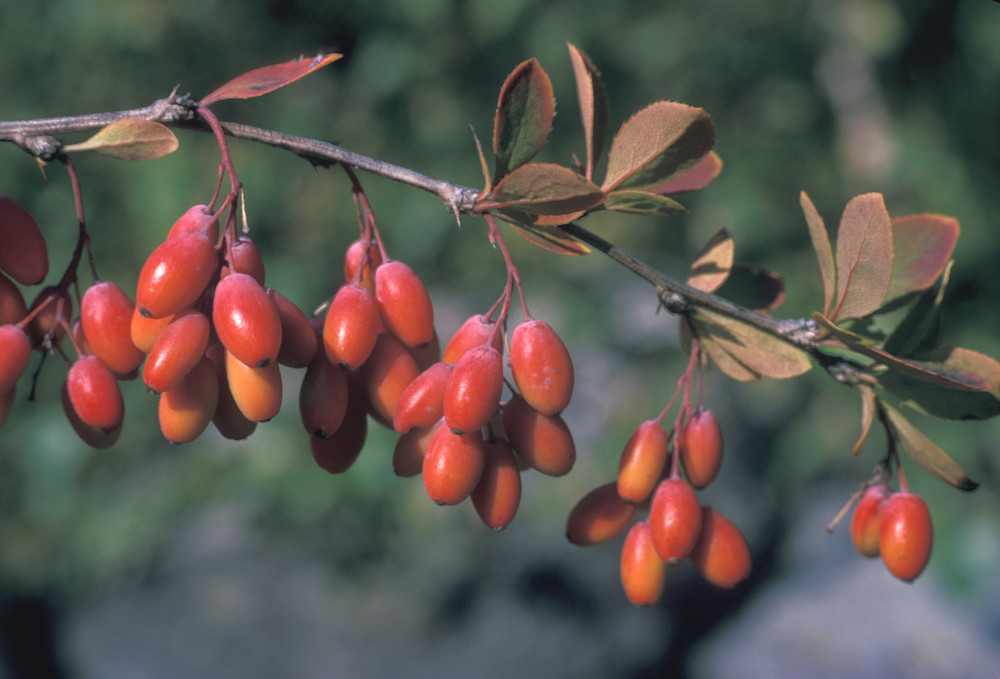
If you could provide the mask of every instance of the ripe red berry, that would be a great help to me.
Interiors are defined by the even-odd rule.
[[[233,243],[230,249],[226,249],[226,256],[219,276],[224,278],[235,272],[251,276],[263,288],[266,279],[264,263],[258,249],[249,236],[240,235]]]
[[[143,381],[152,392],[161,393],[174,387],[200,360],[205,353],[209,341],[210,325],[206,316],[198,311],[188,309],[176,315],[160,334],[150,351],[143,369]]]
[[[83,422],[108,432],[118,428],[122,424],[124,413],[124,401],[118,383],[109,368],[97,356],[83,356],[73,363],[67,376],[66,383],[69,399],[73,409]]]
[[[30,360],[31,348],[29,339],[23,330],[16,325],[9,324],[0,326],[0,394],[5,394],[11,390],[24,372]]]
[[[368,429],[368,421],[364,394],[357,385],[349,384],[346,411],[342,422],[335,432],[325,438],[310,436],[310,446],[313,457],[318,466],[332,474],[338,474],[347,471],[358,458],[364,446]]]
[[[701,517],[701,534],[690,555],[692,562],[701,575],[712,584],[725,588],[732,588],[749,576],[751,569],[751,558],[749,548],[744,537],[738,528],[719,512],[707,506],[702,508]]]
[[[177,385],[161,394],[158,405],[158,415],[161,431],[166,439],[175,443],[184,443],[193,441],[198,438],[212,420],[217,409],[219,394],[219,385],[214,364],[209,358],[203,356],[199,362],[191,369]]]
[[[455,435],[447,426],[442,424],[434,432],[423,460],[422,473],[425,488],[430,498],[439,505],[454,505],[460,503],[471,494],[481,477],[484,468],[485,446],[481,432],[477,430]]]
[[[933,528],[930,514],[926,503],[917,495],[905,490],[890,495],[885,502],[879,535],[879,552],[889,572],[896,577],[904,581],[910,582],[920,575],[929,561],[933,540]]]
[[[654,493],[648,520],[651,528],[652,538],[658,554],[668,564],[678,563],[690,554],[700,535],[702,514],[694,489],[687,481],[677,478],[667,478],[659,482]]]
[[[852,517],[850,531],[852,543],[860,554],[868,558],[874,558],[879,556],[879,538],[885,502],[889,496],[889,492],[885,484],[881,483],[870,487],[865,491],[855,508]]]
[[[364,263],[364,267],[354,280],[365,250],[363,241],[359,239],[353,242],[347,249],[345,253],[344,271],[346,284],[358,283],[374,294],[375,287],[374,276],[374,271],[382,262],[382,256],[377,244],[374,240],[370,241],[367,258]]]
[[[618,470],[617,483],[618,492],[623,500],[639,504],[649,498],[662,475],[668,455],[669,436],[660,423],[655,420],[647,420],[639,425],[630,437],[623,450]]]
[[[405,263],[395,260],[390,260],[382,263],[375,271],[375,295],[381,317],[389,331],[408,347],[417,347],[431,341],[434,333],[433,316],[433,309],[430,297],[423,283],[414,271]]]
[[[186,231],[166,240],[151,253],[141,269],[137,285],[136,302],[143,316],[157,318],[174,314],[190,306],[202,295],[218,267],[218,258],[214,243],[204,231]]]
[[[357,284],[346,284],[340,288],[332,300],[327,311],[322,332],[325,351],[331,362],[343,365],[352,370],[361,366],[371,354],[378,338],[381,322],[375,299],[367,289]]]
[[[498,410],[504,384],[502,355],[490,345],[481,345],[466,352],[453,367],[447,382],[443,403],[445,422],[456,433],[476,430],[486,425]]]
[[[369,358],[361,368],[361,378],[367,394],[371,413],[388,426],[392,426],[393,417],[400,399],[406,388],[420,373],[413,358],[404,345],[391,334],[381,334]]]
[[[35,285],[41,283],[47,274],[49,267],[46,242],[37,223],[28,211],[7,196],[0,196],[0,268],[12,278],[23,285]]]
[[[481,315],[473,315],[466,320],[450,339],[445,349],[442,359],[445,363],[454,364],[469,350],[492,341],[492,345],[498,352],[502,352],[502,338],[499,332],[494,335],[496,323]]]
[[[269,287],[266,291],[274,304],[279,316],[281,327],[281,345],[277,359],[280,364],[295,368],[303,368],[309,365],[316,355],[318,345],[317,334],[310,320],[302,310],[287,298]]]
[[[711,483],[716,477],[721,466],[723,451],[723,443],[721,431],[713,412],[704,408],[697,408],[690,416],[677,435],[677,451],[687,479],[695,488],[702,489]]]
[[[217,241],[219,234],[219,222],[207,205],[199,204],[191,207],[174,223],[167,235],[167,240],[183,232],[196,231],[204,232],[213,243]]]
[[[638,606],[650,606],[658,601],[662,593],[667,568],[665,563],[658,555],[653,544],[648,522],[642,521],[633,524],[627,534],[622,547],[620,561],[620,575],[626,595],[632,603]]]
[[[64,382],[61,389],[61,401],[65,415],[74,430],[83,442],[92,447],[101,449],[110,447],[119,439],[122,429],[121,425],[110,431],[106,431],[98,426],[91,425],[83,421],[76,411],[70,399],[67,382]]]
[[[505,433],[516,453],[531,467],[549,476],[561,476],[569,472],[575,463],[576,455],[575,444],[569,427],[559,415],[547,416],[535,410],[520,396],[514,396],[503,406],[502,419]]]
[[[520,470],[512,448],[504,438],[493,438],[485,442],[484,467],[479,481],[472,492],[471,497],[474,507],[485,525],[495,530],[503,529],[513,521],[519,506],[522,488]]]
[[[397,433],[404,434],[415,427],[425,429],[430,428],[444,416],[444,403],[446,386],[451,372],[451,366],[439,361],[419,374],[404,390],[398,400],[393,419],[393,427]]]
[[[127,375],[136,369],[143,361],[145,354],[134,345],[131,338],[131,322],[135,306],[125,292],[112,282],[102,281],[94,284],[85,292],[80,305],[80,317],[84,334],[91,349],[106,365],[119,375]]]
[[[635,516],[636,506],[622,501],[617,492],[617,483],[611,482],[593,489],[577,502],[568,516],[566,536],[574,545],[585,546],[594,545],[608,541],[624,532]]]
[[[263,367],[276,360],[281,346],[281,322],[276,306],[263,287],[249,274],[233,273],[220,280],[215,290],[212,313],[213,326],[221,342],[234,356],[247,365]]]
[[[511,337],[509,359],[513,378],[521,395],[533,408],[546,415],[558,414],[569,404],[574,386],[574,374],[571,358],[564,344],[552,328],[543,321],[531,319],[518,324]]]
[[[7,277],[0,273],[0,324],[6,324],[20,322],[27,314],[27,305],[19,288]]]
[[[392,462],[393,470],[396,475],[403,478],[408,478],[422,473],[423,460],[436,427],[427,428],[413,428],[399,437],[394,447]]]
[[[332,364],[324,354],[318,354],[307,369],[300,388],[299,401],[301,419],[307,432],[316,437],[323,438],[333,434],[340,426],[344,419],[347,410],[348,394],[348,375],[342,367]]]

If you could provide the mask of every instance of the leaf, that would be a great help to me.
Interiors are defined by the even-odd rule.
[[[921,292],[911,304],[907,313],[889,335],[883,344],[883,349],[892,354],[905,356],[911,355],[927,341],[935,336],[940,326],[941,316],[941,306],[953,263],[951,260],[933,286]]]
[[[824,222],[806,192],[802,191],[800,195],[800,203],[804,212],[811,240],[816,253],[824,290],[823,315],[828,316],[833,301],[836,288],[836,272],[832,248]]]
[[[851,452],[854,456],[860,454],[865,443],[871,427],[876,409],[876,396],[873,388],[861,383],[858,387],[862,400],[862,410],[861,433]]]
[[[762,313],[774,310],[784,301],[785,297],[783,279],[779,274],[756,266],[740,264],[734,264],[731,269],[726,281],[716,290],[716,294],[740,305]]]
[[[312,58],[301,57],[297,59],[252,70],[234,78],[201,99],[200,105],[207,106],[218,101],[230,99],[245,99],[259,96],[289,84],[342,57],[340,53],[324,55],[319,54]]]
[[[684,206],[668,197],[644,191],[611,191],[602,205],[604,209],[626,213],[647,215],[670,216],[685,214],[689,211]]]
[[[694,315],[700,322],[702,334],[706,334],[737,361],[751,371],[761,376],[779,379],[794,377],[808,371],[813,365],[806,352],[771,334],[746,323],[708,310],[698,308]]]
[[[93,151],[122,160],[151,160],[167,155],[177,149],[178,141],[170,129],[158,122],[129,119],[109,124],[85,141],[63,147],[63,151],[69,152],[80,151]]]
[[[727,230],[721,229],[707,243],[695,259],[691,266],[692,272],[686,283],[691,286],[704,292],[711,293],[718,289],[728,277],[732,266],[735,248],[734,243]]]
[[[887,303],[910,293],[927,289],[937,280],[944,270],[951,257],[960,232],[959,224],[954,218],[930,214],[921,214],[896,218],[891,221],[894,247],[893,273],[886,299]]]
[[[934,476],[960,490],[967,491],[975,490],[979,484],[969,478],[958,464],[920,431],[898,411],[883,402],[881,406],[899,442],[912,459]]]
[[[715,139],[714,127],[708,114],[702,109],[675,102],[662,101],[650,105],[638,112],[623,124],[614,138],[610,149],[606,177],[602,188],[608,192],[617,188],[634,189],[660,185],[689,171],[710,151]]]
[[[605,90],[599,73],[587,55],[571,44],[568,44],[575,77],[586,146],[586,161],[585,176],[589,179],[593,180],[593,170],[597,159],[603,150],[607,132],[608,116],[608,104]]]
[[[715,151],[711,151],[686,172],[679,176],[647,190],[651,193],[666,195],[688,192],[703,188],[713,181],[721,172],[724,163]]]
[[[836,246],[837,306],[831,315],[832,320],[863,317],[877,310],[885,298],[889,288],[893,264],[893,239],[890,219],[881,194],[870,193],[853,198],[845,209],[839,226]]]
[[[754,381],[760,378],[760,375],[744,365],[716,342],[707,326],[692,319],[699,337],[699,344],[702,351],[718,368],[722,372],[732,379],[742,382]],[[686,328],[686,324],[681,324],[682,330]]]
[[[496,184],[511,171],[526,163],[540,151],[548,136],[555,113],[555,101],[551,82],[537,60],[533,58],[523,62],[507,77],[500,91],[494,125],[493,145],[496,164],[493,183]]]
[[[1000,363],[985,354],[962,348],[940,348],[927,357],[930,361],[977,376],[989,385],[988,390],[976,391],[948,389],[898,373],[889,373],[880,377],[879,384],[906,405],[932,416],[956,420],[984,420],[1000,415]]]
[[[557,226],[532,223],[532,219],[540,216],[522,213],[518,219],[519,214],[511,210],[510,214],[500,211],[499,216],[515,228],[516,232],[533,244],[557,254],[572,255],[582,255],[590,253],[590,248],[570,236]]]
[[[596,184],[585,179],[569,168],[554,164],[539,163],[521,166],[503,178],[495,187],[492,195],[478,204],[475,208],[480,211],[513,208],[519,211],[545,215],[559,215],[589,209],[604,201],[604,194]]]

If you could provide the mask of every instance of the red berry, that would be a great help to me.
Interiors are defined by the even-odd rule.
[[[227,251],[226,259],[219,275],[224,278],[235,272],[249,275],[261,286],[265,286],[265,267],[261,256],[256,246],[248,236],[240,235]],[[232,262],[228,261],[231,257]]]
[[[885,502],[879,534],[879,552],[889,572],[899,579],[910,582],[920,575],[929,561],[933,540],[933,530],[931,518],[927,505],[919,496],[905,490],[890,495]]]
[[[749,576],[751,569],[751,558],[749,548],[744,537],[738,528],[719,512],[707,506],[702,508],[701,517],[701,534],[690,555],[692,562],[701,575],[712,584],[725,588],[732,588]]]
[[[484,467],[479,481],[472,492],[471,497],[474,507],[484,524],[495,530],[503,529],[513,521],[519,506],[521,495],[521,474],[514,453],[508,442],[502,438],[493,438],[485,442]]]
[[[382,422],[391,427],[395,411],[402,395],[408,386],[420,373],[413,358],[402,343],[392,335],[384,334],[379,336],[371,355],[361,368],[361,378],[366,391],[371,412]]]
[[[296,305],[284,296],[269,287],[266,291],[274,304],[279,316],[281,327],[281,345],[277,359],[280,364],[296,368],[302,368],[308,366],[316,355],[318,346],[317,334],[306,314]]]
[[[626,595],[633,604],[640,606],[650,606],[658,601],[662,593],[666,572],[666,564],[658,555],[653,544],[649,525],[645,520],[633,524],[626,536],[621,550],[620,573],[622,582]]]
[[[419,374],[403,391],[397,403],[393,418],[393,429],[403,435],[414,427],[426,429],[431,427],[441,419],[444,414],[444,403],[446,386],[451,372],[451,366],[438,361]]]
[[[676,564],[689,555],[699,537],[701,529],[702,512],[693,488],[687,481],[675,478],[667,478],[660,482],[654,493],[648,520],[650,525],[653,541],[660,558],[669,564]]]
[[[368,423],[364,393],[354,384],[350,384],[347,399],[347,408],[342,422],[335,432],[325,438],[310,436],[311,451],[317,465],[329,473],[338,474],[347,471],[354,463],[362,451],[367,435]]]
[[[567,538],[574,544],[581,546],[594,545],[608,541],[623,533],[635,517],[636,506],[622,501],[617,492],[617,487],[615,481],[597,487],[580,499],[570,512],[567,522]]]
[[[442,359],[445,363],[454,364],[470,349],[492,342],[492,346],[498,351],[502,351],[502,338],[499,332],[494,335],[496,323],[481,315],[473,315],[466,320],[450,339],[445,349]]]
[[[256,430],[257,422],[249,420],[240,410],[232,394],[226,373],[225,356],[225,348],[220,344],[214,343],[206,351],[204,356],[212,361],[215,371],[218,387],[218,404],[211,420],[219,433],[225,438],[232,440],[244,440]]]
[[[505,433],[516,453],[530,466],[538,471],[550,476],[561,476],[569,472],[575,463],[576,455],[575,445],[570,429],[559,415],[547,416],[535,410],[519,396],[515,396],[503,406],[502,417]]]
[[[199,204],[191,207],[174,223],[167,235],[167,240],[181,233],[193,231],[198,232],[204,232],[213,243],[217,241],[219,234],[219,222],[207,205]]]
[[[0,394],[5,394],[11,390],[24,372],[29,362],[31,351],[30,341],[24,331],[16,325],[7,324],[0,326]]]
[[[479,429],[487,424],[498,410],[504,384],[502,355],[490,345],[482,345],[466,352],[453,367],[447,382],[443,403],[445,422],[456,433]]]
[[[35,285],[41,283],[47,274],[49,268],[46,242],[37,223],[28,211],[7,196],[0,196],[0,268],[12,278],[23,285]]]
[[[381,263],[375,271],[375,294],[380,314],[388,330],[408,347],[417,347],[431,341],[434,333],[433,310],[430,297],[423,283],[413,270],[403,262],[392,260]]]
[[[470,495],[480,480],[484,467],[485,445],[481,432],[477,430],[455,435],[446,425],[440,425],[434,432],[423,460],[422,471],[425,488],[429,496],[434,502],[444,505],[454,505],[459,503]]]
[[[413,428],[398,438],[394,448],[392,462],[394,472],[398,477],[408,478],[421,473],[424,459],[428,446],[436,428],[432,426],[428,428]]]
[[[56,286],[47,286],[41,290],[30,305],[29,314],[42,307],[25,328],[33,348],[46,349],[44,343],[47,336],[51,337],[52,344],[57,346],[66,333],[66,327],[64,323],[68,324],[73,315],[73,302],[67,290]]]
[[[8,278],[0,272],[0,324],[6,324],[20,322],[27,314],[27,305],[19,288]]]
[[[348,374],[339,366],[332,364],[324,354],[318,354],[307,369],[300,388],[299,401],[301,419],[307,432],[316,437],[323,438],[333,434],[340,426],[344,419],[347,410],[348,394]]]
[[[362,240],[356,240],[348,248],[345,253],[344,271],[346,284],[358,283],[374,294],[375,287],[374,276],[374,271],[382,262],[382,256],[377,244],[374,240],[370,241],[367,258],[364,263],[364,267],[355,279],[365,248]]]
[[[198,311],[188,309],[176,315],[160,334],[150,351],[143,370],[143,379],[147,387],[154,392],[161,393],[174,387],[200,360],[207,348],[210,334],[210,325],[206,316]]]
[[[723,451],[723,443],[721,431],[713,413],[710,409],[698,408],[690,416],[679,432],[677,439],[677,451],[687,479],[695,488],[702,489],[711,483],[717,475],[721,466]]]
[[[543,321],[532,319],[519,324],[513,332],[510,345],[510,363],[512,375],[518,390],[524,398],[533,408],[546,415],[553,415],[561,412],[569,404],[574,384],[574,374],[571,358],[565,346],[552,328]]]
[[[143,316],[157,318],[174,314],[192,305],[203,293],[217,269],[218,258],[214,243],[204,231],[186,231],[178,234],[160,244],[150,255],[144,264],[138,279],[136,302]]]
[[[326,353],[331,362],[343,365],[352,370],[361,366],[368,358],[372,352],[379,336],[380,321],[378,309],[375,299],[367,289],[357,284],[347,284],[340,288],[329,305],[323,327],[323,340]]]
[[[109,432],[116,429],[122,424],[124,413],[124,401],[117,381],[108,367],[97,356],[83,356],[72,365],[67,376],[66,385],[70,402],[74,411],[84,423]]]
[[[623,500],[639,504],[649,498],[662,475],[668,455],[669,437],[659,422],[655,420],[649,420],[640,424],[628,440],[621,455],[617,479],[618,492]]]
[[[868,488],[855,508],[852,517],[850,531],[852,543],[860,554],[868,558],[874,558],[879,556],[879,538],[885,502],[889,496],[889,492],[885,484],[878,484]]]
[[[137,369],[146,355],[134,345],[131,338],[131,323],[135,306],[125,292],[112,282],[103,281],[96,283],[87,289],[81,301],[80,316],[84,334],[91,349],[106,365],[119,375],[126,375]]]
[[[281,346],[281,321],[276,306],[263,287],[249,274],[234,273],[220,280],[215,290],[212,313],[213,326],[222,344],[243,363],[257,367],[263,367],[276,360]]]
[[[61,389],[61,400],[64,412],[73,429],[81,439],[88,445],[95,448],[107,448],[111,446],[119,439],[122,427],[120,426],[110,431],[106,431],[99,427],[84,422],[77,413],[70,399],[67,382],[64,382]]]

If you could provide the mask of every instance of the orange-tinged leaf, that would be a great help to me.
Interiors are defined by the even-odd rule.
[[[836,288],[836,271],[831,243],[823,219],[804,190],[800,194],[800,203],[806,219],[810,237],[817,256],[824,292],[823,315],[828,315],[833,301]]]
[[[594,166],[603,149],[607,132],[608,114],[608,105],[605,90],[599,73],[588,56],[572,44],[568,44],[576,82],[578,99],[583,127],[586,147],[586,160],[585,177],[592,180]]]
[[[479,211],[513,208],[519,211],[544,215],[561,215],[588,209],[600,204],[605,198],[600,188],[568,168],[556,164],[538,163],[521,166],[503,178],[494,188],[493,194],[476,206]]]
[[[899,442],[912,459],[934,476],[960,490],[971,491],[978,487],[978,482],[972,481],[955,461],[914,426],[911,422],[895,409],[883,402],[881,406]]]
[[[869,433],[874,417],[876,410],[876,396],[873,388],[865,384],[859,384],[858,388],[861,395],[862,407],[861,433],[852,450],[852,454],[856,455],[860,454]]]
[[[811,369],[812,363],[808,354],[801,349],[767,332],[745,322],[705,309],[698,308],[694,314],[699,322],[700,337],[707,334],[717,344],[741,364],[754,373],[766,377],[781,379],[797,376]]]
[[[301,57],[297,59],[252,70],[234,78],[201,99],[200,105],[207,106],[220,100],[252,98],[265,94],[291,83],[317,70],[342,57],[341,53],[319,54],[312,58]]]
[[[178,141],[170,129],[160,123],[140,120],[128,119],[109,124],[85,141],[63,147],[63,151],[69,152],[80,151],[93,151],[122,160],[149,160],[158,158],[173,152],[178,146]]]
[[[539,152],[547,139],[555,113],[555,100],[550,80],[536,59],[532,58],[519,64],[505,81],[500,92],[494,126],[493,146],[496,162],[493,184],[497,184],[509,172],[525,164]]]
[[[754,381],[760,378],[760,375],[747,367],[717,343],[704,325],[696,322],[696,327],[699,333],[699,340],[701,349],[718,368],[722,372],[732,379],[742,382]]]
[[[691,267],[692,271],[687,281],[688,285],[707,293],[711,293],[718,289],[726,280],[732,267],[735,247],[732,239],[726,229],[721,229],[709,240],[695,259]]]
[[[715,139],[714,127],[709,115],[702,109],[675,102],[662,101],[650,105],[635,114],[621,126],[611,145],[606,176],[603,186],[603,190],[647,188],[660,185],[683,174],[692,168],[710,151]]]
[[[894,218],[891,223],[894,246],[894,266],[886,302],[896,299],[910,293],[929,288],[941,275],[951,258],[960,230],[959,224],[954,218],[930,214],[921,214]]]
[[[834,321],[866,316],[880,307],[888,291],[893,269],[893,239],[890,219],[881,194],[870,193],[853,198],[845,208],[838,230],[836,249],[837,293],[837,305],[831,316]]]
[[[685,214],[689,211],[681,204],[668,197],[645,191],[630,190],[614,191],[608,193],[602,205],[603,209],[633,214],[668,216],[672,216],[680,214]]]
[[[649,189],[648,192],[664,195],[668,195],[693,191],[703,188],[713,181],[721,172],[723,165],[721,157],[715,151],[711,151],[690,169],[681,175]]]

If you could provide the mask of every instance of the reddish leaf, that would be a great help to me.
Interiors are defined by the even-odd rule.
[[[721,229],[707,243],[695,259],[691,267],[692,272],[687,281],[688,285],[704,292],[711,293],[717,290],[725,281],[728,277],[732,266],[735,246],[733,240],[725,229]]]
[[[555,101],[550,80],[535,58],[522,62],[507,78],[500,91],[494,126],[493,148],[496,160],[494,184],[510,172],[526,163],[540,151],[549,133],[555,113]]]
[[[613,191],[608,194],[602,205],[603,209],[633,214],[667,216],[672,216],[680,214],[685,214],[689,211],[684,206],[668,197],[644,191]]]
[[[800,196],[800,202],[806,219],[810,237],[817,256],[824,291],[823,316],[828,315],[833,301],[836,288],[836,272],[832,248],[824,222],[805,191],[801,191]]]
[[[648,106],[634,115],[621,126],[611,145],[606,176],[603,187],[605,191],[621,188],[637,189],[660,185],[691,170],[711,149],[715,139],[714,127],[708,114],[702,109],[674,102],[661,101]]]
[[[907,453],[922,467],[934,476],[960,490],[969,491],[975,490],[979,484],[971,480],[957,463],[929,439],[898,411],[883,402],[881,406],[899,442]]]
[[[580,255],[587,254],[591,251],[587,246],[574,239],[557,226],[533,223],[533,219],[540,216],[523,213],[519,214],[514,211],[507,213],[501,211],[500,216],[506,221],[522,236],[533,244],[557,254],[572,255]]]
[[[875,311],[880,307],[888,292],[893,266],[893,239],[890,219],[881,194],[870,193],[853,198],[844,210],[838,231],[836,250],[837,292],[837,306],[831,315],[834,320],[863,317]]]
[[[909,293],[926,289],[935,282],[944,270],[952,255],[960,230],[957,220],[950,217],[928,214],[921,214],[896,218],[891,221],[894,247],[893,271],[886,302],[899,298]]]
[[[861,433],[852,450],[852,454],[856,455],[860,454],[869,433],[874,417],[876,410],[876,396],[873,388],[865,384],[860,384],[858,387],[862,400],[862,410]]]
[[[220,100],[233,99],[246,99],[262,95],[289,84],[342,57],[342,55],[334,53],[326,55],[320,54],[310,59],[302,57],[289,61],[256,69],[236,77],[201,99],[200,105],[207,106]]]
[[[585,176],[592,181],[594,166],[603,149],[607,132],[608,106],[605,90],[599,73],[587,55],[571,44],[568,44],[577,87],[577,92],[584,132],[587,159],[586,161]]]
[[[677,177],[647,190],[650,192],[663,195],[670,195],[698,190],[708,185],[720,174],[723,167],[723,163],[719,155],[715,151],[711,151],[689,170]]]
[[[732,265],[729,275],[723,285],[714,292],[719,295],[737,304],[762,313],[771,311],[777,308],[785,299],[783,280],[779,274],[759,267],[741,264]]]
[[[503,178],[494,188],[493,195],[476,206],[479,211],[513,208],[518,211],[546,215],[561,215],[588,209],[600,204],[605,198],[600,188],[568,168],[556,164],[538,163],[521,166]]]
[[[170,129],[157,122],[129,119],[111,123],[85,141],[63,147],[63,151],[69,152],[80,151],[93,151],[122,160],[151,160],[167,155],[177,149],[178,141]]]

